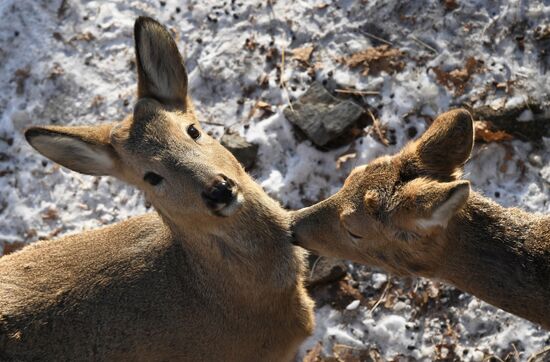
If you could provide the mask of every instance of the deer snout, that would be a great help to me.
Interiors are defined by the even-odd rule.
[[[218,175],[207,190],[202,192],[202,197],[206,204],[206,206],[218,216],[229,216],[235,212],[240,204],[240,197],[236,183],[231,179],[223,175]]]

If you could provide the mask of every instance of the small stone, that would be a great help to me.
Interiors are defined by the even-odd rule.
[[[541,156],[537,154],[531,153],[530,155],[529,153],[528,159],[531,164],[532,165],[536,167],[543,167],[543,161]]]
[[[402,301],[399,301],[393,306],[393,310],[397,312],[398,311],[405,310],[403,309],[407,308],[407,304],[406,303]]]
[[[325,257],[320,258],[315,255],[310,255],[310,267],[309,278],[307,282],[309,286],[331,283],[332,282],[343,278],[347,272],[347,266],[343,260]]]
[[[377,290],[379,289],[387,282],[388,278],[386,274],[382,273],[373,273],[372,278],[372,287]]]
[[[246,170],[250,170],[254,165],[257,158],[259,145],[251,143],[237,133],[227,133],[222,136],[220,141],[222,145],[228,149],[237,159],[243,166]]]
[[[360,303],[360,300],[354,300],[346,306],[346,310],[350,311],[355,310],[359,307]]]
[[[321,83],[315,82],[296,102],[292,103],[292,109],[290,106],[284,109],[284,114],[287,119],[306,135],[305,136],[317,146],[323,148],[335,148],[351,142],[356,137],[362,133],[359,130],[366,126],[364,109],[360,106],[351,101],[338,99],[331,94],[323,87]]]
[[[484,357],[484,353],[480,351],[477,350],[472,353],[472,358],[471,360],[475,362],[479,362],[483,361]]]

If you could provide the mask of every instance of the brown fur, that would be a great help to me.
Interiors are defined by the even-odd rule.
[[[163,27],[152,19],[141,18],[136,21],[136,39],[139,79],[139,100],[133,115],[121,122],[95,127],[36,127],[28,130],[25,135],[33,147],[60,164],[83,173],[99,175],[114,175],[143,189],[158,212],[141,216],[107,227],[31,245],[18,252],[0,258],[0,360],[188,361],[285,361],[293,357],[299,345],[313,330],[313,304],[303,288],[304,254],[291,244],[290,216],[252,180],[228,151],[205,133],[194,141],[186,131],[190,124],[201,130],[186,93],[185,70],[175,44]],[[234,180],[240,196],[238,204],[221,217],[208,208],[200,195],[220,173]],[[156,187],[143,180],[148,171],[164,177]],[[149,38],[149,47],[140,48],[140,36]]]
[[[328,199],[294,214],[293,229],[299,244],[322,255],[344,258],[380,267],[398,275],[415,275],[442,279],[494,305],[550,329],[550,217],[533,215],[515,208],[505,208],[470,190],[468,181],[458,180],[464,164],[470,155],[473,143],[473,123],[468,111],[454,110],[441,115],[419,140],[409,144],[397,155],[383,157],[353,171],[340,191]]]

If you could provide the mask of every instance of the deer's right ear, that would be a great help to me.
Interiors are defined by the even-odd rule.
[[[103,125],[91,127],[86,126],[72,127],[49,126],[41,127],[31,127],[25,131],[25,136],[30,145],[40,153],[46,157],[59,164],[70,169],[84,174],[93,175],[112,175],[115,173],[118,161],[118,156],[109,142],[111,125]]]
[[[412,143],[412,152],[420,162],[419,165],[425,172],[442,180],[450,180],[455,179],[459,176],[464,165],[470,156],[474,142],[474,133],[473,120],[471,114],[467,111],[463,109],[456,109],[444,113],[438,116],[429,128],[416,142]]]
[[[134,31],[137,69],[138,73],[138,98],[151,97],[164,104],[171,105],[183,110],[187,109],[187,74],[182,57],[179,52],[176,44],[166,28],[152,18],[140,17],[135,22]]]
[[[410,182],[403,187],[401,194],[400,210],[403,218],[408,220],[417,230],[425,231],[430,230],[436,227],[446,227],[451,218],[462,208],[465,206],[470,194],[470,182],[463,180],[448,182],[440,182],[419,178]]]

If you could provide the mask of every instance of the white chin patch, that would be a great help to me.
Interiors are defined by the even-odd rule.
[[[244,202],[244,196],[239,192],[237,196],[231,202],[221,209],[217,211],[217,213],[223,216],[227,217],[232,215],[241,207]]]

